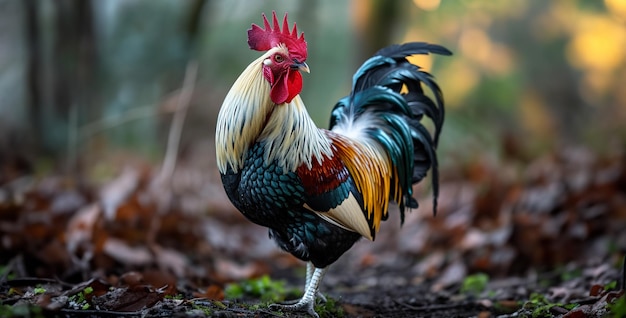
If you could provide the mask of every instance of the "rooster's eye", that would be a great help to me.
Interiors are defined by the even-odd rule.
[[[278,63],[282,63],[284,61],[284,57],[282,55],[278,55],[278,54],[274,56],[274,61]]]

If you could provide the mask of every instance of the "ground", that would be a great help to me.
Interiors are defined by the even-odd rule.
[[[317,304],[321,317],[602,317],[625,316],[623,259],[626,248],[626,162],[622,154],[595,155],[584,149],[569,149],[524,163],[482,160],[447,169],[442,185],[437,216],[432,216],[432,199],[427,188],[416,187],[421,207],[410,214],[402,226],[394,209],[373,243],[363,239],[330,268],[320,287],[329,302]],[[117,171],[114,178],[101,178],[91,175],[76,177],[53,175],[36,176],[6,167],[0,185],[0,316],[31,317],[41,316],[74,317],[130,316],[137,317],[275,317],[297,317],[301,315],[269,311],[267,304],[299,298],[303,288],[304,263],[280,251],[269,238],[266,230],[247,221],[228,203],[215,170],[188,162],[180,164],[171,180],[161,180],[157,168],[140,163]]]

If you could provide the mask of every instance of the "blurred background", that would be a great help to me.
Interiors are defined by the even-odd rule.
[[[267,236],[267,230],[246,220],[226,198],[215,163],[214,137],[216,117],[225,95],[244,68],[262,53],[248,49],[246,32],[252,23],[262,24],[261,13],[289,13],[289,20],[307,35],[309,74],[304,74],[303,100],[318,126],[326,128],[335,102],[349,92],[353,72],[377,50],[392,43],[423,41],[441,44],[454,52],[453,56],[415,56],[411,60],[433,74],[445,95],[446,116],[438,150],[441,178],[437,217],[433,217],[433,203],[429,179],[414,186],[420,208],[407,216],[401,232],[398,213],[392,212],[373,243],[362,239],[336,264],[325,280],[329,286],[355,286],[364,277],[380,277],[367,283],[389,286],[388,281],[417,284],[426,280],[432,292],[460,286],[468,274],[484,273],[493,277],[520,275],[544,287],[516,290],[498,299],[528,299],[531,292],[551,287],[530,273],[554,270],[557,276],[581,270],[573,262],[602,275],[620,267],[626,248],[626,51],[626,0],[456,0],[251,1],[247,0],[0,0],[0,261],[0,282],[11,270],[19,277],[55,277],[76,283],[104,273],[122,275],[130,271],[159,269],[153,277],[170,277],[166,285],[181,287],[181,291],[207,287],[207,299],[222,299],[225,284],[268,274],[300,283],[302,262],[280,251]],[[578,283],[576,300],[589,295],[588,285]],[[188,288],[176,283],[178,278],[194,283]]]
[[[75,0],[0,0],[0,163],[13,169],[31,169],[38,173],[59,169],[75,172],[111,164],[111,158],[140,158],[149,162],[161,162],[167,142],[167,134],[188,61],[198,61],[198,74],[181,140],[181,157],[196,155],[212,162],[214,123],[223,98],[238,75],[260,53],[247,49],[246,32],[251,23],[262,24],[261,13],[289,11],[289,16],[307,36],[311,73],[304,76],[303,100],[320,128],[328,125],[329,112],[335,101],[348,93],[352,73],[366,59],[384,45],[408,41],[426,41],[444,45],[454,52],[453,57],[415,57],[415,62],[436,75],[446,98],[447,116],[439,150],[444,166],[485,156],[523,161],[565,146],[582,145],[600,152],[623,148],[625,138],[626,100],[626,2],[620,0],[586,1],[465,0],[461,1],[422,0],[404,1],[288,1],[200,0],[179,1],[157,0],[119,0],[97,1]],[[4,168],[5,182],[11,169]]]

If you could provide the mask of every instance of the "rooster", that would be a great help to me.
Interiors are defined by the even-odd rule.
[[[432,76],[406,60],[409,55],[434,53],[450,56],[451,52],[441,46],[419,42],[394,45],[382,49],[363,64],[353,77],[351,93],[337,102],[331,113],[329,130],[318,128],[310,117],[299,94],[302,89],[302,72],[308,73],[307,46],[303,33],[299,35],[296,24],[291,31],[285,14],[281,27],[274,11],[272,25],[263,13],[264,28],[254,24],[248,31],[248,44],[250,49],[265,52],[247,67],[232,86],[221,107],[216,125],[216,148],[217,164],[226,193],[235,207],[252,222],[269,228],[269,235],[279,247],[307,263],[305,291],[301,299],[293,304],[272,305],[273,309],[307,312],[316,317],[314,306],[320,283],[328,267],[362,237],[373,241],[382,221],[387,219],[390,201],[398,203],[402,223],[407,209],[417,208],[417,202],[412,196],[412,185],[423,179],[428,171],[432,171],[433,212],[436,213],[438,186],[436,144],[444,119],[443,95]],[[420,122],[425,115],[434,123],[432,135]],[[432,92],[432,99],[425,94],[424,87]]]

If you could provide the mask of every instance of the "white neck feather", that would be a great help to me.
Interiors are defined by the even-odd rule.
[[[330,142],[322,130],[318,129],[306,110],[301,98],[298,94],[290,103],[276,106],[258,140],[265,142],[265,158],[266,162],[271,162],[277,160],[279,165],[284,167],[285,172],[294,170],[304,163],[310,170],[313,158],[316,158],[320,164],[324,156],[333,157],[332,151],[330,146]]]
[[[293,171],[304,162],[310,169],[313,156],[321,160],[324,155],[332,157],[330,142],[322,131],[317,128],[307,112],[299,94],[288,104],[275,105],[270,98],[270,85],[263,76],[263,61],[279,48],[274,48],[263,55],[249,65],[235,82],[226,97],[218,115],[216,130],[216,151],[217,165],[220,172],[225,174],[229,166],[236,173],[242,168],[250,146],[257,142],[266,142],[265,157],[266,162],[277,160],[279,165],[283,166],[285,172]]]

